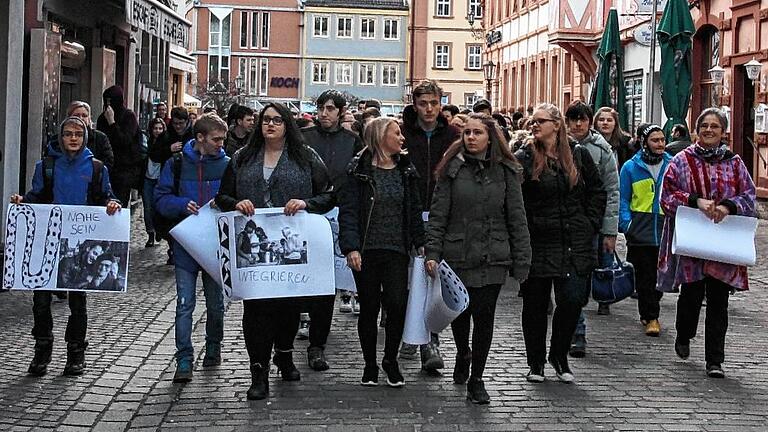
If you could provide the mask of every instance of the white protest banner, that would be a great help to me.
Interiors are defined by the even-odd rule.
[[[348,266],[346,258],[341,252],[338,241],[339,229],[338,215],[340,210],[336,206],[334,209],[324,215],[328,220],[330,224],[333,236],[335,264],[335,285],[338,290],[346,290],[352,292],[356,292],[356,287],[352,271]]]
[[[249,217],[237,212],[220,213],[217,218],[221,278],[225,294],[234,299],[252,299],[326,295],[335,295],[333,241],[329,222],[324,216],[300,212],[294,216],[284,216],[282,208],[257,209],[254,215]]]
[[[222,213],[217,209],[213,209],[210,202],[199,209],[198,214],[189,216],[169,231],[171,235],[204,270],[218,283],[222,286],[218,255],[219,243],[218,234],[216,226],[217,216]]]
[[[12,205],[8,209],[6,220],[6,234],[3,283],[3,288],[23,290],[43,289],[103,292],[126,292],[130,234],[130,212],[124,209],[112,216],[106,215],[106,207],[35,204]]]
[[[719,223],[715,223],[699,210],[688,207],[680,206],[677,210],[675,220],[675,228],[672,245],[672,253],[680,255],[738,265],[753,266],[756,262],[755,235],[758,223],[757,218],[741,216],[727,216]]]
[[[428,330],[434,333],[438,333],[444,329],[468,307],[469,303],[469,295],[463,283],[445,261],[440,261],[437,271],[438,275],[434,278],[428,278],[429,282],[428,292],[426,301],[425,316],[426,326]]]

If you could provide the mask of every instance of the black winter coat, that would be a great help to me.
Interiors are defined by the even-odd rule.
[[[566,174],[558,167],[554,167],[541,173],[539,180],[532,180],[533,156],[529,145],[520,149],[516,154],[524,169],[524,178],[522,189],[532,249],[532,260],[530,277],[555,277],[564,278],[572,276],[572,271],[585,278],[597,265],[597,251],[593,242],[601,227],[607,199],[598,170],[588,150],[578,145],[572,145],[573,156],[579,175],[578,183],[570,190]]]
[[[363,150],[349,163],[347,184],[339,194],[339,244],[341,251],[345,256],[351,252],[356,251],[362,252],[364,248],[370,219],[376,200],[377,193],[372,173],[372,153],[367,150]],[[425,232],[422,217],[422,208],[417,191],[419,177],[417,172],[407,155],[400,155],[397,161],[397,168],[402,173],[404,189],[404,211],[402,223],[404,243],[408,250],[412,246],[418,249],[425,244]]]
[[[151,160],[157,163],[163,164],[172,157],[171,145],[178,142],[185,144],[190,140],[194,138],[193,128],[189,125],[180,136],[173,127],[169,127],[165,132],[158,137],[148,151],[148,155]]]
[[[460,137],[460,131],[454,126],[450,125],[442,114],[438,115],[436,128],[429,139],[418,123],[416,110],[413,105],[407,105],[403,112],[403,120],[402,133],[405,139],[403,147],[408,151],[408,155],[419,175],[418,189],[420,201],[424,211],[428,211],[431,203],[435,185],[434,171],[448,147]]]
[[[323,130],[318,124],[301,130],[305,141],[308,145],[316,151],[327,167],[334,189],[338,194],[342,187],[347,182],[347,169],[350,163],[357,153],[361,151],[363,147],[362,142],[358,135],[342,127],[332,131]]]

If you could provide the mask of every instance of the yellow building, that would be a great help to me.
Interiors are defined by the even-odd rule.
[[[478,28],[483,16],[482,0],[420,0],[411,2],[411,21],[409,47],[408,81],[413,85],[424,79],[433,79],[439,81],[444,91],[443,102],[470,108],[475,101],[484,96],[483,60],[484,42],[482,32],[477,32],[474,36],[467,18],[471,13],[476,20],[474,28]]]

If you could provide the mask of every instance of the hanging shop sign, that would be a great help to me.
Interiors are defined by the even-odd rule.
[[[188,48],[189,36],[191,23],[177,15],[173,10],[156,0],[125,0],[126,20],[130,24],[165,41],[184,48]]]

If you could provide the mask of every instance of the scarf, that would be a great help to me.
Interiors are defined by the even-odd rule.
[[[648,165],[656,165],[662,162],[663,158],[663,154],[656,154],[650,151],[647,146],[644,146],[641,151],[641,157],[642,161]]]
[[[694,146],[694,151],[701,157],[706,161],[710,163],[719,161],[723,158],[725,154],[728,149],[726,143],[722,143],[718,146],[713,148],[704,148],[697,142]]]

